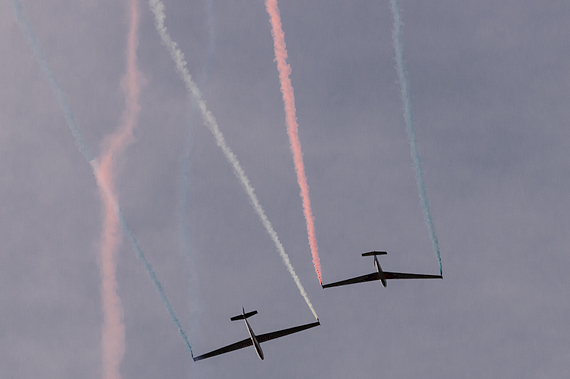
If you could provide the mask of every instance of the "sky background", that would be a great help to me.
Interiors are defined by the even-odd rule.
[[[321,327],[263,344],[265,361],[260,361],[252,348],[194,363],[145,271],[125,238],[119,253],[117,273],[126,329],[126,351],[121,367],[122,378],[358,378],[374,376],[393,378],[551,378],[570,373],[569,227],[570,75],[570,4],[566,1],[493,1],[401,0],[404,52],[420,155],[443,265],[444,281],[391,281],[385,290],[378,282],[321,290],[312,262],[287,133],[268,16],[263,1],[212,0],[210,19],[207,1],[166,0],[166,27],[179,45],[213,115],[244,168],[321,320]],[[292,0],[279,2],[295,93],[298,122],[325,284],[374,271],[372,259],[359,256],[369,250],[388,250],[380,261],[385,270],[437,274],[438,267],[421,210],[405,128],[391,36],[393,24],[389,1]],[[314,321],[228,163],[196,112],[154,27],[153,16],[144,0],[140,5],[139,69],[145,76],[136,140],[119,161],[118,192],[123,211],[198,355],[247,337],[243,324],[228,321],[244,308],[260,312],[249,321],[257,334]],[[77,149],[56,99],[12,13],[9,0],[0,3],[0,303],[0,365],[3,376],[11,378],[101,378],[101,307],[99,259],[102,206],[92,169]],[[127,1],[22,0],[24,11],[71,106],[88,146],[99,156],[103,138],[117,129],[125,103],[120,81],[126,70]],[[190,249],[180,251],[177,191],[188,130],[191,134],[190,185],[188,208]],[[215,43],[211,65],[207,55],[212,38]],[[208,79],[199,79],[208,65]]]

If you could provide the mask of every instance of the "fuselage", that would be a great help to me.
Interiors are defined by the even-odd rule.
[[[246,318],[244,318],[245,323],[247,328],[254,347],[258,355],[261,360],[264,360],[264,355],[261,347],[257,339],[255,334],[248,323]]]
[[[381,282],[384,287],[387,287],[387,281],[386,281],[384,273],[380,265],[376,255],[374,257],[374,263],[379,276]]]

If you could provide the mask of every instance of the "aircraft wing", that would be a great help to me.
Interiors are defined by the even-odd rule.
[[[256,336],[257,341],[260,343],[285,336],[291,334],[299,332],[320,325],[319,321],[311,323],[286,329],[281,330],[260,335]]]
[[[199,356],[197,357],[193,357],[193,360],[196,361],[208,358],[240,349],[250,346],[254,343],[252,342],[251,337],[243,340],[221,348]]]
[[[346,285],[356,283],[371,281],[379,280],[380,278],[379,274],[376,272],[374,273],[365,275],[345,280],[332,283],[326,284],[321,287],[325,288]]]
[[[384,272],[385,277],[387,280],[390,279],[426,279],[435,278],[442,279],[442,275],[417,274],[406,273],[388,272]]]

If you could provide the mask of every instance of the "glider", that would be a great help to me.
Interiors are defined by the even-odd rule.
[[[290,328],[259,335],[256,336],[246,319],[258,313],[256,310],[246,313],[243,307],[242,309],[242,314],[230,318],[231,321],[244,320],[250,337],[235,343],[196,357],[192,357],[194,361],[196,361],[208,358],[240,349],[253,345],[260,359],[264,360],[264,355],[260,345],[261,343],[295,333],[320,325],[319,319],[315,322]]]
[[[394,279],[442,279],[442,275],[416,274],[392,272],[383,271],[377,259],[377,255],[386,255],[388,252],[374,251],[369,251],[371,252],[362,253],[362,256],[374,256],[374,264],[376,268],[376,272],[369,274],[337,282],[322,285],[323,288],[326,288],[351,284],[356,283],[380,280],[383,286],[387,287],[387,280]]]

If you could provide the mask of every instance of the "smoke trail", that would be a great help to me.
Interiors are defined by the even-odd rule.
[[[22,7],[18,0],[10,0],[15,17],[20,26],[23,30],[34,53],[42,69],[47,77],[51,87],[58,99],[61,107],[65,114],[67,123],[74,137],[76,145],[80,151],[92,166],[94,173],[97,179],[99,166],[85,143],[82,135],[75,122],[67,99],[58,85],[46,61],[42,51],[32,30],[27,21],[24,17]],[[117,201],[112,195],[113,192],[109,189],[106,183],[101,182],[99,186],[111,203],[123,230],[127,235],[135,252],[145,268],[172,320],[178,329],[179,333],[192,354],[192,350],[187,338],[157,278],[150,264],[146,259],[138,243],[124,218]]]
[[[115,194],[110,192],[108,196],[101,190],[101,197],[104,204],[104,217],[101,248],[101,269],[102,283],[101,287],[104,319],[103,323],[102,346],[103,378],[108,379],[120,379],[119,366],[125,351],[125,327],[123,321],[123,310],[121,300],[117,293],[118,284],[116,278],[116,262],[115,257],[117,252],[117,248],[120,241],[118,233],[119,222],[113,206],[113,200],[109,197]],[[103,171],[97,172],[97,181],[100,187],[103,180],[112,181],[108,178],[104,177]],[[110,175],[110,168],[107,163],[105,170]],[[106,183],[111,188],[112,183]]]
[[[290,147],[293,154],[295,170],[300,188],[304,215],[306,220],[309,243],[314,265],[320,284],[322,284],[320,260],[319,261],[318,249],[315,235],[314,222],[310,204],[309,191],[303,160],[300,141],[298,135],[298,126],[297,122],[293,88],[290,79],[291,67],[286,63],[287,55],[286,46],[279,11],[277,4],[277,0],[266,0],[266,8],[269,15],[272,28],[272,34],[274,42],[274,47],[282,93],[285,106],[287,129],[290,143]]]
[[[207,108],[200,91],[193,81],[187,69],[183,54],[168,33],[164,23],[165,16],[164,9],[164,4],[159,0],[149,0],[149,5],[155,16],[155,26],[164,44],[168,50],[187,89],[195,98],[201,111],[204,122],[215,138],[217,144],[222,150],[226,158],[233,168],[234,172],[241,182],[242,186],[248,195],[253,206],[267,232],[272,239],[282,259],[305,301],[316,319],[319,319],[304,289],[290,262],[289,258],[279,240],[277,235],[259,202],[251,184],[235,155],[227,144],[220,130],[214,117]]]
[[[419,195],[424,216],[428,229],[433,248],[438,260],[440,274],[442,274],[442,266],[438,242],[433,223],[428,202],[420,159],[417,147],[416,138],[412,117],[411,104],[409,92],[409,86],[404,66],[403,51],[403,45],[401,35],[401,28],[402,24],[398,0],[391,0],[391,7],[394,20],[394,29],[392,34],[396,57],[396,67],[401,87],[401,93],[404,105],[404,116],[408,138],[410,143]]]
[[[200,296],[200,284],[198,278],[198,273],[196,257],[191,245],[191,236],[189,223],[187,215],[189,205],[190,179],[190,161],[192,149],[192,132],[194,121],[194,113],[197,108],[197,102],[193,100],[190,112],[185,145],[183,154],[181,160],[178,183],[178,208],[177,212],[178,220],[179,248],[186,260],[189,277],[189,285],[191,297],[192,311],[190,335],[199,328],[202,318],[202,306]],[[202,70],[201,87],[204,87],[208,81],[215,51],[215,29],[213,8],[213,4],[212,0],[205,0],[207,10],[207,14],[209,38],[207,58],[204,66]]]
[[[64,112],[67,123],[74,137],[76,145],[80,151],[89,162],[93,159],[93,155],[87,146],[75,122],[75,120],[67,99],[57,82],[48,64],[33,32],[29,24],[23,14],[22,4],[17,0],[10,0],[14,15],[18,23],[23,30],[36,58],[48,80],[52,91],[54,92],[61,107]]]
[[[179,241],[181,250],[189,259],[190,255],[190,235],[188,221],[186,215],[186,211],[188,208],[188,204],[190,177],[190,162],[192,143],[191,134],[193,123],[193,115],[194,111],[197,107],[197,102],[194,98],[190,112],[190,122],[188,126],[185,146],[183,155],[181,161],[181,167],[179,177],[178,200]],[[208,81],[215,50],[215,28],[213,16],[212,0],[206,0],[208,18],[209,34],[209,40],[207,60],[202,72],[201,85],[205,86]],[[196,266],[192,264],[192,268]]]
[[[136,50],[138,45],[138,33],[139,17],[137,0],[130,0],[130,25],[128,34],[127,53],[127,72],[123,79],[122,84],[126,94],[126,108],[123,115],[124,121],[118,130],[107,139],[107,147],[100,159],[99,169],[95,173],[98,185],[102,189],[105,185],[108,189],[108,195],[101,189],[101,197],[104,204],[104,216],[101,251],[102,297],[104,316],[102,343],[103,355],[103,371],[105,379],[120,379],[119,366],[125,351],[125,327],[123,321],[123,310],[120,298],[117,293],[116,266],[116,257],[119,240],[119,221],[113,205],[116,201],[116,192],[114,188],[114,172],[116,159],[133,140],[133,130],[137,122],[137,118],[140,108],[138,101],[140,90],[140,72],[138,71]]]
[[[182,337],[192,356],[193,354],[191,347],[185,333],[182,328],[161,286],[152,267],[144,255],[138,243],[124,217],[117,201],[113,196],[111,191],[106,182],[102,181],[100,185],[101,190],[106,194],[106,196],[111,202],[123,230],[126,234],[137,256],[143,265],[155,287],[172,320],[177,328],[181,337]],[[94,159],[90,163],[94,171],[96,178],[98,175],[99,165]]]

